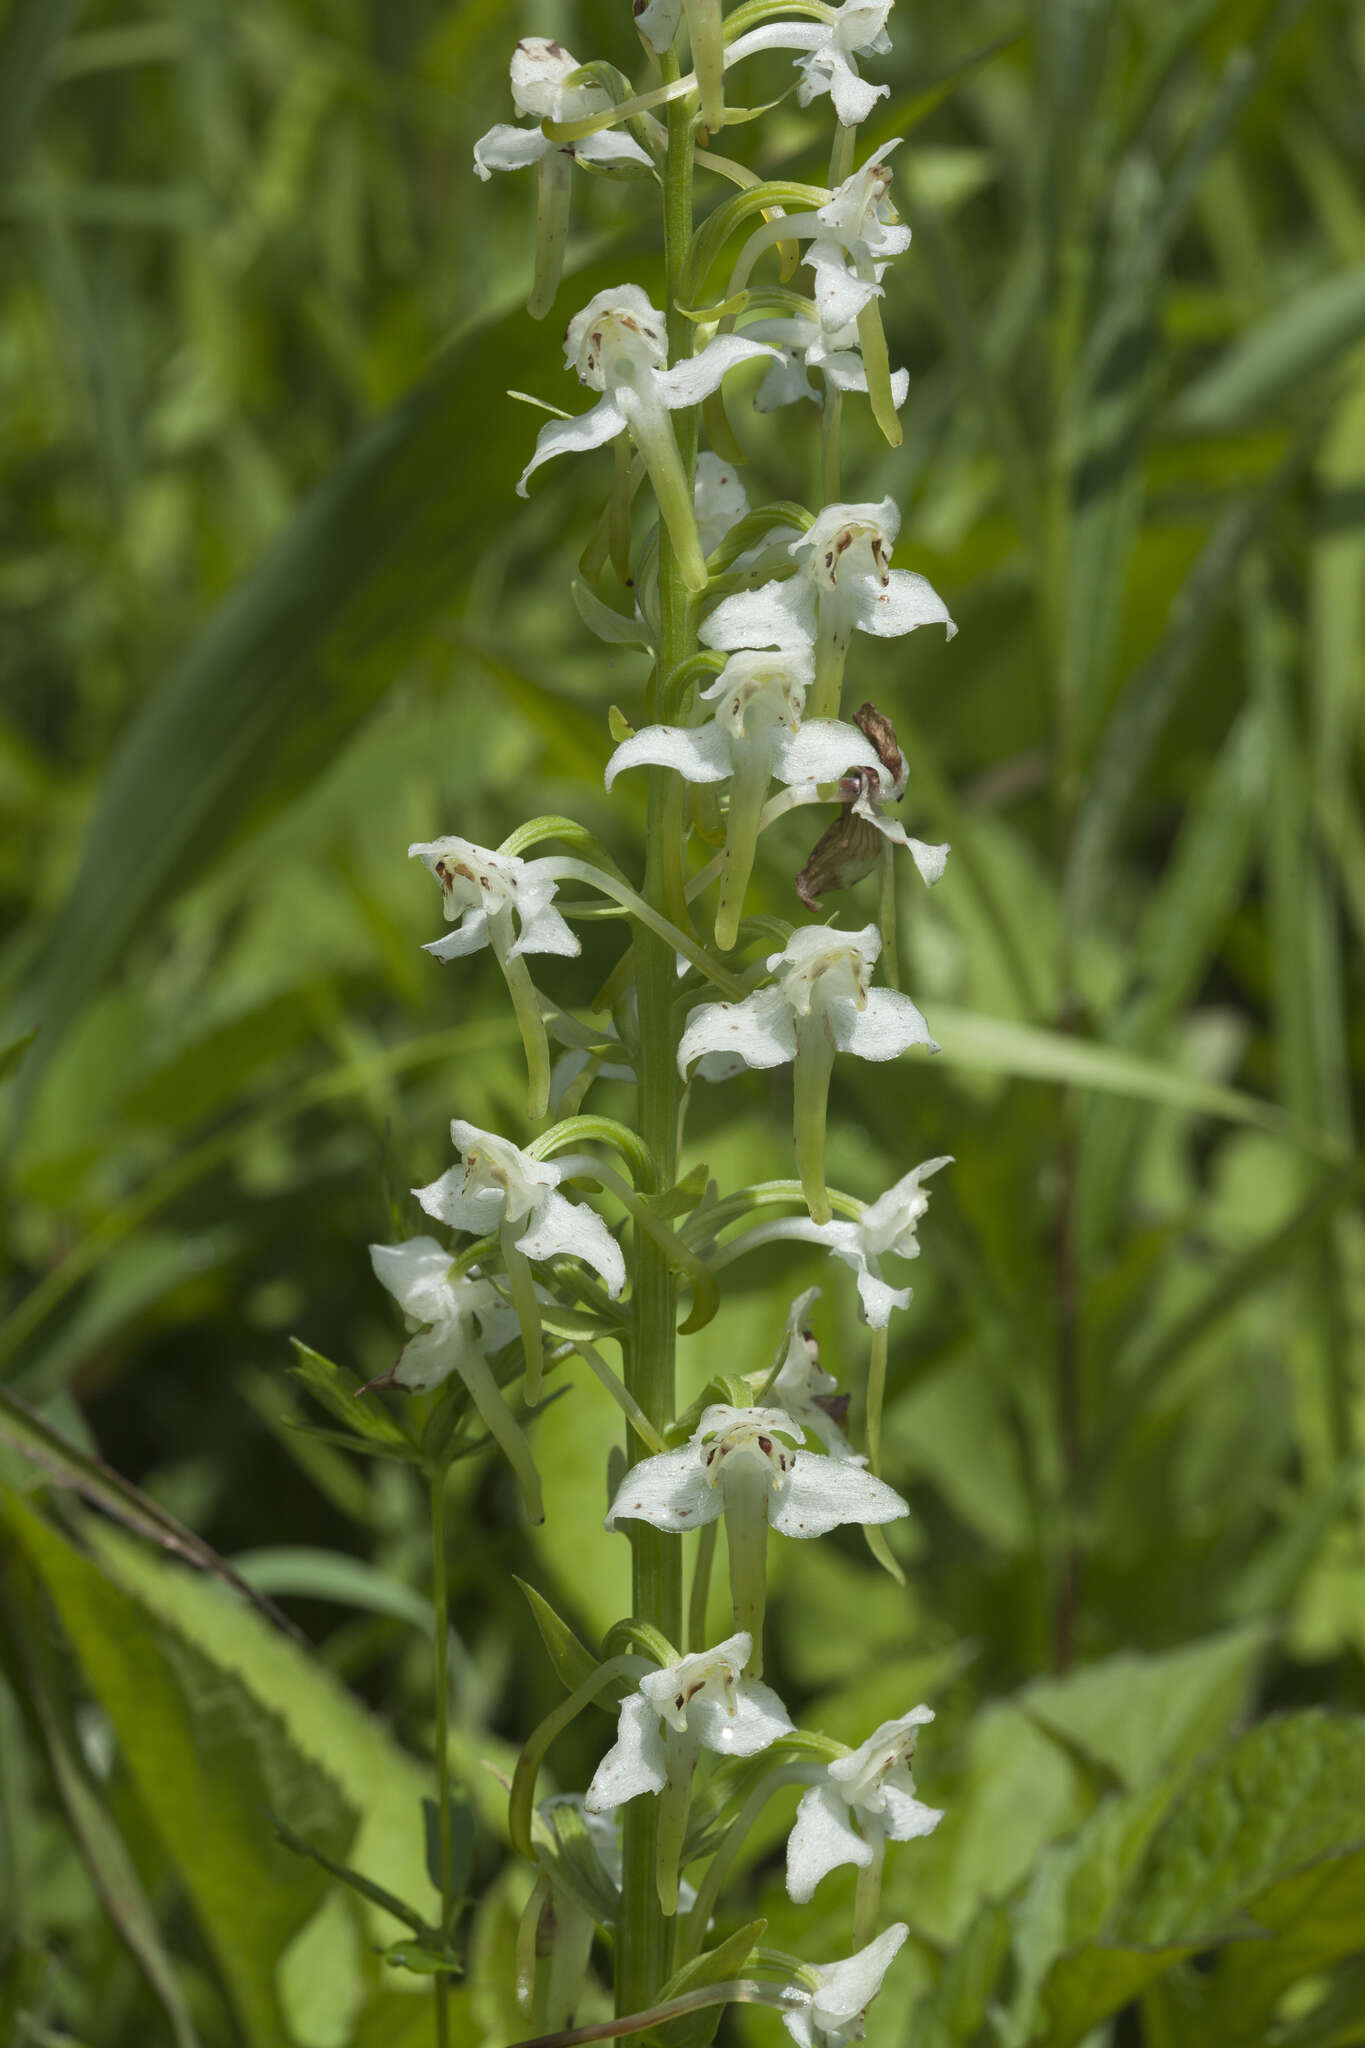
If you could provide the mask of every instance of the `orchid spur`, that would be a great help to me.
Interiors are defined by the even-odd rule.
[[[535,450],[518,483],[518,494],[527,496],[527,480],[538,467],[559,454],[593,449],[628,431],[643,457],[687,587],[698,593],[708,580],[697,532],[692,489],[684,472],[669,412],[692,407],[718,389],[727,372],[744,361],[773,355],[768,346],[732,335],[716,335],[700,352],[667,368],[666,320],[638,287],[628,284],[599,292],[569,323],[565,343],[566,362],[584,384],[604,395],[586,415],[548,421],[539,432]]]
[[[765,965],[775,979],[737,1003],[707,1003],[690,1012],[677,1055],[683,1074],[695,1060],[706,1078],[729,1076],[733,1060],[756,1069],[794,1062],[794,1117],[797,1164],[811,1217],[816,1223],[827,1224],[831,1214],[824,1176],[824,1140],[829,1079],[836,1049],[876,1062],[889,1061],[916,1044],[938,1051],[922,1014],[908,996],[892,989],[869,989],[870,972],[881,951],[881,935],[874,924],[854,933],[817,925],[793,931],[784,949],[769,956]]]

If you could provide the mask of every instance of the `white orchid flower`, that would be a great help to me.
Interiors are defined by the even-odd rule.
[[[607,789],[622,770],[646,764],[670,767],[694,784],[731,782],[720,898],[715,925],[716,944],[727,951],[735,942],[758,841],[762,808],[772,779],[810,791],[859,767],[880,775],[880,762],[873,746],[857,728],[832,720],[802,721],[801,713],[814,671],[808,650],[794,647],[773,652],[742,651],[731,656],[715,682],[700,695],[718,707],[711,719],[699,727],[649,726],[619,744],[605,768]]]
[[[532,952],[576,956],[582,951],[580,941],[553,905],[558,883],[544,873],[553,863],[500,854],[453,835],[408,846],[409,858],[420,858],[442,888],[445,918],[458,926],[457,930],[423,948],[442,961],[464,957],[490,944],[502,964]]]
[[[571,123],[605,111],[612,102],[601,86],[569,83],[580,68],[579,60],[555,39],[528,36],[517,43],[510,64],[511,94],[517,114],[531,117],[532,126],[496,125],[474,144],[474,165],[478,176],[486,182],[494,172],[521,169],[555,154],[585,162],[603,164],[630,161],[649,167],[652,159],[632,138],[616,129],[605,129],[572,143],[555,143],[542,133],[541,123]]]
[[[883,290],[880,280],[887,262],[910,247],[911,231],[900,220],[889,197],[892,174],[886,160],[895,143],[888,143],[841,184],[816,214],[822,230],[807,248],[805,260],[815,276],[814,300],[821,323],[832,333],[847,328]]]
[[[646,4],[637,7],[634,11],[634,26],[656,54],[669,50],[677,33],[682,14],[683,0],[646,0]]]
[[[544,873],[553,863],[500,854],[453,835],[408,847],[409,857],[419,857],[441,886],[446,920],[458,923],[455,931],[423,948],[443,961],[464,957],[490,945],[507,982],[526,1054],[529,1083],[528,1113],[533,1121],[544,1115],[548,1104],[551,1071],[543,1012],[523,956],[534,952],[575,957],[582,949],[577,937],[553,905],[557,884]]]
[[[562,1170],[551,1162],[539,1160],[502,1138],[456,1118],[450,1133],[463,1162],[415,1193],[424,1211],[451,1227],[480,1237],[497,1234],[526,1353],[527,1399],[533,1399],[538,1389],[543,1351],[539,1309],[529,1264],[567,1255],[580,1259],[599,1273],[611,1297],[619,1296],[626,1280],[623,1252],[597,1212],[558,1193]]]
[[[889,1253],[908,1260],[919,1256],[917,1225],[927,1210],[929,1197],[921,1183],[952,1161],[950,1155],[931,1158],[912,1169],[866,1209],[857,1221],[839,1218],[818,1227],[822,1240],[834,1255],[855,1272],[863,1314],[872,1328],[886,1328],[892,1310],[907,1308],[913,1290],[893,1288],[882,1276],[880,1260]]]
[[[474,166],[479,177],[487,182],[494,171],[510,171],[537,164],[538,190],[534,280],[527,310],[537,319],[548,312],[558,289],[569,232],[571,167],[575,161],[602,167],[636,164],[649,168],[652,160],[634,139],[617,128],[607,128],[571,143],[554,143],[542,132],[542,122],[573,122],[605,111],[611,104],[609,95],[597,85],[573,85],[569,81],[580,68],[577,59],[556,40],[530,36],[517,43],[510,64],[511,90],[516,113],[531,117],[530,125],[496,124],[474,144]]]
[[[369,1248],[374,1273],[419,1333],[412,1337],[384,1382],[412,1392],[427,1392],[444,1383],[474,1351],[480,1357],[509,1343],[518,1332],[515,1312],[490,1281],[473,1269],[452,1282],[450,1252],[430,1236],[420,1236],[396,1245],[372,1244]]]
[[[820,1298],[821,1288],[811,1287],[795,1298],[788,1315],[784,1342],[777,1371],[764,1383],[775,1404],[818,1439],[832,1458],[853,1460],[858,1465],[866,1464],[866,1458],[854,1453],[841,1425],[850,1397],[838,1395],[838,1381],[820,1365],[818,1344],[807,1324],[812,1303]]]
[[[814,1538],[846,1523],[876,1524],[909,1514],[907,1502],[852,1460],[837,1459],[804,1449],[805,1430],[782,1409],[711,1404],[685,1447],[645,1459],[629,1470],[608,1512],[606,1527],[628,1519],[641,1519],[660,1529],[680,1533],[726,1517],[735,1624],[753,1635],[750,1674],[760,1676],[763,1615],[766,1597],[766,1542],[768,1528],[799,1539]]]
[[[393,1385],[415,1393],[431,1392],[455,1374],[463,1381],[476,1410],[516,1474],[532,1521],[543,1521],[540,1483],[529,1445],[487,1363],[487,1355],[510,1343],[518,1331],[518,1313],[476,1268],[453,1280],[451,1254],[432,1237],[420,1236],[396,1245],[370,1245],[372,1269],[416,1331],[389,1372],[368,1385]]]
[[[885,1974],[909,1933],[906,1923],[896,1922],[850,1958],[830,1964],[806,1966],[802,1973],[808,1984],[790,1987],[803,1995],[803,2004],[783,2015],[783,2023],[801,2048],[842,2048],[845,2043],[863,2039],[865,2010],[881,1987]]]
[[[664,1913],[674,1914],[679,1902],[678,1873],[693,1775],[702,1749],[732,1758],[756,1755],[794,1727],[784,1706],[772,1688],[742,1675],[754,1649],[750,1633],[741,1630],[711,1649],[682,1657],[678,1662],[646,1674],[620,1707],[617,1739],[599,1765],[583,1801],[586,1812],[607,1812],[644,1793],[659,1794],[657,1884]]]
[[[888,85],[873,86],[860,76],[853,59],[864,51],[883,55],[893,47],[885,26],[894,0],[843,0],[828,23],[780,21],[759,27],[737,38],[726,51],[726,67],[754,52],[775,49],[799,51],[794,63],[801,75],[797,101],[804,107],[816,97],[829,92],[840,124],[849,128],[867,119],[879,99],[890,94]]]
[[[942,1811],[927,1806],[916,1797],[911,1765],[919,1728],[935,1719],[932,1709],[920,1705],[902,1717],[882,1723],[861,1746],[830,1762],[822,1779],[803,1794],[787,1847],[787,1890],[794,1903],[808,1903],[822,1877],[845,1863],[867,1870],[875,1864],[885,1839],[904,1841],[931,1834],[942,1817]]]
[[[868,377],[860,352],[856,321],[837,331],[828,331],[817,317],[762,318],[745,325],[746,337],[764,341],[777,348],[780,359],[771,366],[754,398],[755,412],[766,413],[805,399],[820,403],[820,395],[809,381],[809,372],[818,370],[827,389],[868,393]],[[891,374],[893,406],[899,411],[909,394],[909,373],[902,368]]]
[[[695,1059],[706,1079],[730,1072],[735,1058],[754,1069],[794,1062],[795,1134],[798,1166],[811,1215],[817,1223],[827,1223],[831,1216],[824,1180],[824,1135],[829,1078],[836,1049],[876,1062],[889,1061],[916,1044],[938,1051],[924,1018],[910,998],[895,990],[868,988],[870,973],[881,951],[881,937],[875,924],[854,933],[822,926],[797,929],[783,950],[769,956],[766,965],[775,980],[736,1003],[703,1004],[690,1012],[678,1051],[679,1068],[684,1074]]]
[[[901,515],[889,496],[879,503],[840,503],[828,506],[788,549],[797,564],[795,575],[726,597],[701,625],[699,636],[704,645],[717,649],[816,647],[815,716],[837,715],[845,656],[854,631],[860,630],[880,638],[898,637],[928,623],[943,623],[950,640],[957,630],[942,600],[923,575],[889,566]]]
[[[773,353],[765,345],[733,335],[716,335],[698,354],[667,367],[666,320],[637,286],[625,285],[600,292],[569,323],[565,344],[566,362],[584,384],[604,394],[586,415],[549,421],[540,429],[534,454],[517,485],[518,494],[527,496],[527,480],[540,465],[558,455],[595,448],[628,431],[644,459],[686,582],[695,592],[705,588],[706,574],[692,500],[668,413],[693,406],[718,389],[725,374],[740,363]]]

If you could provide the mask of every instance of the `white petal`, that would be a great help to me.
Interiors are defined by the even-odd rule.
[[[516,958],[524,954],[541,953],[575,957],[581,953],[581,942],[561,914],[548,903],[527,912],[522,921],[519,936],[509,951],[509,958]]]
[[[523,168],[545,156],[557,146],[544,136],[539,127],[523,127],[507,124],[497,124],[474,144],[474,165],[479,176],[486,181],[494,171],[508,171]]]
[[[883,1786],[883,1822],[888,1838],[899,1841],[917,1839],[932,1833],[943,1816],[943,1810],[932,1808],[894,1785]]]
[[[697,354],[682,360],[667,370],[656,370],[651,373],[653,388],[668,409],[679,409],[695,405],[718,389],[724,376],[740,363],[758,358],[771,358],[777,352],[765,344],[747,340],[737,334],[717,335]]]
[[[453,1293],[449,1278],[453,1255],[432,1237],[423,1235],[396,1245],[371,1244],[369,1248],[372,1266],[377,1278],[410,1317],[420,1323],[432,1323],[451,1314]]]
[[[830,62],[828,86],[839,123],[847,128],[858,125],[869,117],[880,98],[889,95],[890,87],[884,83],[875,87],[860,78],[851,65],[835,58]]]
[[[870,991],[861,1010],[850,997],[835,996],[826,1004],[825,1013],[835,1046],[858,1057],[877,1062],[891,1060],[914,1045],[925,1045],[932,1051],[939,1051],[921,1012],[908,997],[896,991],[879,988]]]
[[[497,1232],[505,1201],[495,1189],[478,1189],[469,1194],[464,1191],[465,1170],[460,1165],[449,1169],[433,1183],[413,1191],[424,1211],[455,1229],[482,1236]]]
[[[791,404],[817,400],[818,395],[807,374],[802,360],[790,351],[783,351],[769,369],[753,400],[754,410],[761,414],[776,410]]]
[[[638,1691],[629,1695],[621,1704],[616,1742],[601,1761],[585,1795],[584,1806],[590,1811],[611,1810],[644,1793],[661,1792],[667,1777],[666,1748],[657,1712]]]
[[[704,554],[712,553],[732,526],[749,511],[747,493],[733,465],[725,462],[712,452],[703,450],[698,456],[694,492],[694,507]]]
[[[786,1883],[789,1896],[796,1903],[807,1904],[820,1880],[835,1868],[848,1863],[861,1868],[872,1864],[874,1849],[852,1827],[849,1806],[825,1780],[803,1793],[787,1846]]]
[[[442,961],[469,956],[489,943],[488,921],[486,914],[480,910],[467,912],[457,926],[439,940],[424,944],[423,949]]]
[[[646,151],[630,136],[617,129],[613,129],[586,136],[569,146],[576,160],[601,163],[633,161],[650,168],[652,160]]]
[[[789,2033],[798,2044],[798,2048],[817,2048],[815,2031],[812,2015],[812,2002],[808,1993],[801,1993],[806,2002],[792,2010],[784,2011],[782,2015],[783,2023]],[[790,1987],[797,1990],[801,1987]]]
[[[850,1461],[798,1451],[789,1470],[775,1488],[769,1507],[769,1524],[780,1533],[800,1538],[819,1536],[842,1524],[871,1524],[892,1521],[909,1514],[908,1504],[890,1487]]]
[[[734,1713],[729,1712],[725,1700],[712,1697],[698,1698],[688,1712],[688,1727],[696,1732],[703,1746],[719,1754],[746,1757],[760,1752],[794,1727],[779,1696],[762,1682],[740,1680],[734,1688]]]
[[[905,1310],[913,1297],[913,1288],[896,1289],[865,1266],[858,1272],[857,1287],[865,1319],[871,1328],[884,1328],[888,1326],[891,1313],[894,1309]]]
[[[678,1052],[679,1070],[685,1075],[690,1062],[704,1054],[721,1054],[740,1058],[750,1068],[774,1067],[795,1059],[796,1042],[790,1007],[779,988],[771,987],[756,991],[739,1003],[718,1003],[699,1006],[690,1013]]]
[[[925,624],[942,623],[947,628],[946,637],[950,640],[958,631],[944,603],[925,577],[913,572],[893,569],[886,587],[880,586],[874,578],[859,579],[857,594],[857,622],[860,628],[878,637],[897,637]]]
[[[441,1384],[454,1372],[463,1343],[468,1340],[456,1322],[442,1322],[413,1336],[403,1350],[393,1373],[394,1383],[412,1392],[428,1391]]]
[[[860,278],[849,267],[845,251],[838,242],[822,239],[811,244],[807,252],[806,261],[815,276],[813,295],[821,323],[827,331],[835,331],[855,322],[862,309],[883,292],[880,286],[873,278]]]
[[[817,1967],[818,1986],[813,1996],[811,2012],[817,2027],[837,2028],[855,2019],[878,1993],[887,1970],[907,1937],[908,1929],[905,1923],[894,1923],[871,1943],[847,1960]]]
[[[540,429],[531,461],[527,465],[516,487],[517,495],[529,496],[526,486],[528,477],[546,461],[565,453],[587,451],[615,438],[626,427],[625,417],[610,398],[605,397],[587,413],[573,418],[550,420]]]
[[[658,54],[669,50],[677,31],[682,11],[682,0],[647,0],[647,4],[634,16],[635,27]]]
[[[626,769],[644,764],[670,767],[691,783],[714,783],[728,778],[734,770],[725,733],[711,720],[696,729],[659,725],[644,727],[617,746],[606,766],[605,785],[610,790],[617,775]]]
[[[643,1460],[628,1472],[606,1516],[605,1526],[610,1530],[619,1519],[641,1519],[656,1527],[676,1534],[718,1519],[723,1505],[718,1486],[712,1486],[699,1451],[691,1445]]]
[[[703,646],[721,650],[804,647],[814,644],[816,621],[814,597],[807,578],[798,576],[782,581],[770,581],[754,591],[740,592],[724,599],[703,623],[698,633]]]
[[[538,1203],[527,1232],[515,1244],[529,1259],[544,1260],[560,1255],[573,1255],[594,1268],[602,1277],[613,1299],[623,1291],[626,1275],[622,1251],[600,1216],[585,1204],[572,1202],[556,1192],[550,1192]]]
[[[880,772],[881,764],[875,750],[858,728],[835,719],[805,720],[795,734],[780,733],[774,752],[774,771],[778,778],[789,785],[835,781],[857,765]]]

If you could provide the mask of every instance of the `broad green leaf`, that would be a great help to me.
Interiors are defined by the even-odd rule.
[[[1018,1695],[1018,1705],[1112,1774],[1121,1786],[1137,1790],[1163,1773],[1180,1774],[1223,1739],[1240,1718],[1271,1636],[1267,1627],[1257,1623],[1161,1654],[1119,1653],[1060,1678],[1038,1680]]]
[[[1006,1907],[998,1901],[983,1904],[960,1939],[950,1949],[934,1987],[914,2006],[910,2034],[916,2048],[964,2048],[985,2038],[988,2015],[995,2004],[996,1984],[1009,1952],[1010,1922]]]
[[[1171,414],[1174,425],[1197,432],[1222,432],[1261,411],[1333,361],[1365,333],[1365,266],[1359,265],[1344,272],[1328,276],[1300,289],[1192,384],[1179,398]]]
[[[199,1646],[77,1550],[12,1495],[3,1506],[11,1531],[44,1584],[96,1696],[111,1719],[140,1798],[185,1883],[253,2048],[290,2048],[275,1981],[279,1957],[322,1902],[324,1875],[284,1852],[273,1839],[265,1808],[279,1812],[298,1832],[336,1856],[345,1852],[355,1832],[356,1814],[334,1776],[297,1745],[279,1716],[222,1656]]]
[[[13,1647],[24,1673],[36,1720],[46,1746],[54,1786],[93,1885],[107,1914],[148,1982],[178,2048],[200,2048],[200,2040],[172,1959],[165,1947],[156,1918],[133,1859],[105,1803],[79,1759],[69,1716],[54,1667],[53,1646],[44,1636],[44,1617],[35,1602],[26,1602]]]

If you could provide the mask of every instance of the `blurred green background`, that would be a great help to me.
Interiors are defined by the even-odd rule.
[[[374,1956],[378,1924],[271,1838],[263,1807],[396,1890],[420,1894],[430,1703],[425,1503],[410,1468],[299,1429],[323,1419],[288,1373],[291,1335],[367,1377],[391,1363],[399,1333],[364,1247],[419,1227],[407,1190],[446,1167],[451,1114],[525,1136],[520,1055],[489,956],[442,969],[419,951],[441,920],[406,844],[450,830],[491,845],[534,811],[574,813],[638,867],[641,796],[603,797],[609,704],[640,715],[643,658],[591,640],[567,583],[607,485],[606,457],[564,462],[513,497],[538,421],[508,387],[578,409],[557,345],[564,318],[604,283],[659,279],[649,184],[577,180],[574,266],[548,322],[527,321],[532,184],[471,176],[473,137],[506,118],[509,45],[534,31],[643,76],[625,4],[426,0],[13,0],[0,14],[0,889],[5,1076],[0,1747],[0,2037],[30,2043],[419,2044],[431,2015]],[[910,764],[909,829],[954,844],[946,880],[901,900],[906,977],[944,1056],[837,1078],[830,1175],[864,1198],[940,1151],[912,1310],[894,1325],[885,1468],[913,1508],[892,1539],[907,1585],[881,1574],[856,1534],[775,1550],[772,1673],[797,1718],[849,1741],[927,1697],[920,1788],[949,1818],[891,1861],[887,1904],[914,1936],[870,2022],[880,2043],[1348,2044],[1365,2038],[1365,1590],[1361,1474],[1365,1252],[1352,1112],[1362,1073],[1365,828],[1359,804],[1365,589],[1365,14],[1345,1],[900,0],[873,139],[915,125],[894,162],[914,248],[887,280],[892,359],[911,369],[903,448],[888,452],[850,402],[845,489],[904,509],[897,561],[931,577],[961,633],[857,647],[851,685],[892,713]],[[526,1577],[593,1643],[626,1606],[626,1545],[600,1531],[615,1412],[584,1371],[535,1427],[549,1519],[531,1532],[496,1457],[460,1465],[453,1490],[458,1765],[478,1821],[460,2040],[516,2041],[511,1948],[529,1877],[505,1859],[500,1771],[560,1692],[512,1573]],[[685,1389],[771,1359],[791,1294],[818,1278],[824,1362],[856,1388],[867,1344],[846,1285],[788,1247],[728,1272],[720,1317],[683,1350]],[[71,1464],[43,1428],[115,1468],[282,1602],[315,1651],[87,1506],[111,1482]],[[785,1074],[699,1095],[688,1147],[725,1184],[789,1171]],[[759,1826],[719,1932],[766,1912],[770,1940],[825,1961],[844,1951],[851,1885],[792,1909],[779,1883],[789,1796]],[[732,401],[752,501],[809,495],[817,434]],[[794,104],[725,137],[756,169],[819,177],[829,109]],[[765,840],[760,907],[796,918],[791,878],[816,834],[796,816]],[[614,926],[545,978],[581,1007],[616,954]],[[555,1749],[545,1786],[585,1784],[608,1733],[598,1716]],[[745,71],[753,98],[788,84],[780,56]],[[841,923],[874,915],[867,885],[836,905]]]

